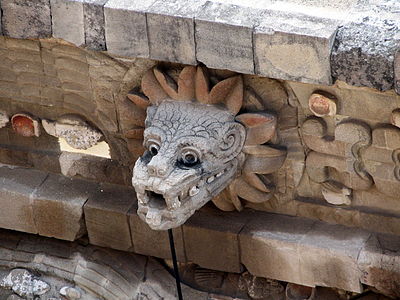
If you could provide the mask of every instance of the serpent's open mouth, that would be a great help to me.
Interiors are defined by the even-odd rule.
[[[232,177],[235,176],[237,168],[236,163],[231,162],[222,170],[209,175],[201,176],[200,179],[194,180],[193,179],[186,183],[179,183],[175,186],[172,186],[165,190],[161,191],[160,185],[154,184],[152,186],[146,185],[145,189],[141,188],[136,190],[138,199],[138,214],[153,230],[163,230],[168,229],[182,225],[195,211],[209,201],[225,187],[224,182],[229,182]]]

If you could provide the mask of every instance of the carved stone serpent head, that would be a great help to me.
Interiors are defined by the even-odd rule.
[[[261,123],[265,130],[261,135],[263,140],[270,139],[275,129],[276,121],[273,115],[263,114],[244,114],[236,116],[242,106],[243,96],[243,82],[240,74],[218,82],[210,89],[209,79],[206,74],[206,70],[200,67],[184,67],[176,80],[158,68],[151,69],[142,79],[142,91],[146,96],[134,92],[127,96],[139,106],[147,107],[147,117],[145,122],[144,141],[145,153],[137,160],[133,170],[132,183],[137,193],[138,203],[138,215],[154,230],[164,230],[180,226],[198,209],[215,197],[239,177],[245,160],[245,145],[260,144],[260,137],[255,137],[254,129],[259,130]],[[257,183],[263,183],[258,177]]]

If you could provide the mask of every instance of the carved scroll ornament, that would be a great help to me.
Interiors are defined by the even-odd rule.
[[[220,81],[210,80],[204,67],[187,66],[182,69],[179,75],[174,76],[156,67],[148,71],[142,79],[141,92],[132,92],[127,96],[136,106],[147,110],[144,133],[141,127],[134,128],[126,133],[128,137],[140,138],[143,133],[145,152],[136,162],[133,171],[132,183],[136,190],[138,201],[138,215],[154,230],[164,230],[180,226],[198,209],[211,200],[221,209],[228,210],[234,208],[241,209],[241,198],[255,202],[267,201],[273,195],[274,185],[263,175],[271,173],[280,168],[286,157],[286,151],[265,145],[275,134],[277,122],[276,115],[265,111],[239,113],[242,107],[244,90],[243,78],[239,75],[233,76]],[[229,195],[229,204],[226,197],[216,197],[223,191]]]

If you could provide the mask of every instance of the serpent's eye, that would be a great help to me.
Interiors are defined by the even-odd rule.
[[[182,151],[181,158],[182,163],[187,167],[191,167],[195,165],[200,162],[199,155],[195,150],[191,149],[187,149]]]
[[[157,155],[160,148],[160,147],[157,143],[153,142],[150,142],[148,145],[148,149],[152,156],[153,156]]]

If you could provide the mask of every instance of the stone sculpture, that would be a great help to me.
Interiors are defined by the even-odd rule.
[[[145,123],[144,138],[145,154],[137,160],[133,172],[132,183],[136,190],[138,201],[138,214],[152,229],[163,230],[180,226],[198,209],[211,200],[221,209],[229,210],[233,207],[241,209],[242,205],[239,197],[254,202],[262,202],[271,199],[275,186],[263,175],[271,173],[280,168],[286,157],[286,150],[263,145],[274,137],[278,120],[274,114],[264,111],[241,111],[244,87],[242,78],[239,74],[219,81],[214,80],[212,89],[206,68],[189,66],[184,68],[176,77],[156,67],[150,70],[143,77],[141,87],[145,95],[135,92],[129,93],[128,98],[139,107],[147,108],[147,117]],[[139,127],[131,132],[131,136],[140,135],[142,131]],[[225,189],[224,195],[217,196]]]

